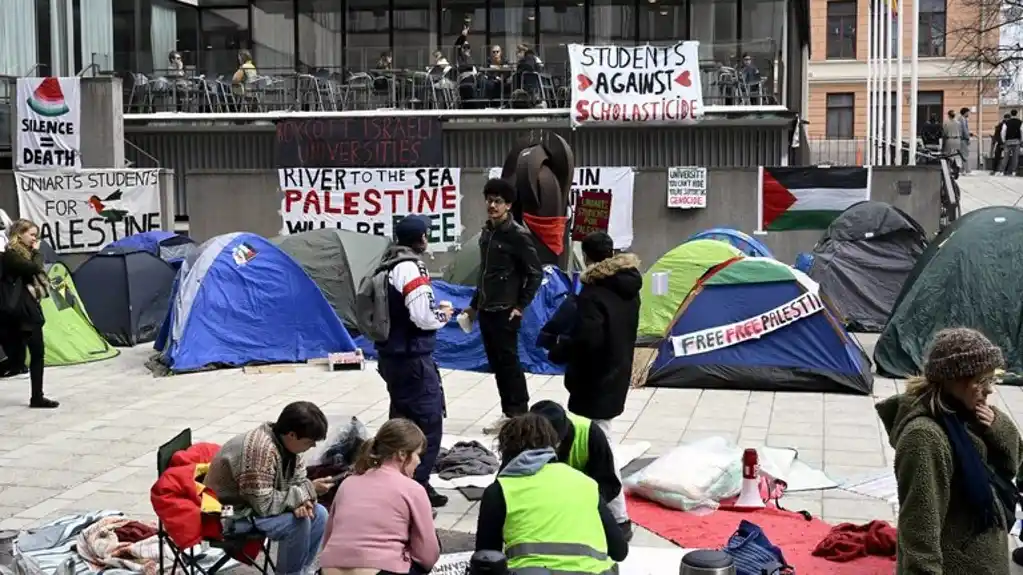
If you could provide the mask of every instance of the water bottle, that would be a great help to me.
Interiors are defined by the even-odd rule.
[[[233,506],[229,505],[223,505],[220,516],[221,518],[222,534],[225,536],[230,535],[232,526],[234,513]]]

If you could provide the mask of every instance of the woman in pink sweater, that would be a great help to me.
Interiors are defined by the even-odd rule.
[[[398,575],[428,573],[439,559],[440,549],[427,492],[410,477],[420,462],[420,454],[426,444],[425,436],[415,424],[405,419],[391,419],[382,425],[375,437],[366,443],[355,466],[355,474],[345,479],[338,489],[328,520],[320,562],[324,575]]]

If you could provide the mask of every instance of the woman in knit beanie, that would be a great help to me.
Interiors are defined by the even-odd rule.
[[[996,372],[1003,367],[1002,351],[981,333],[969,328],[949,328],[936,333],[924,362],[923,375],[907,381],[905,393],[889,398],[875,406],[895,451],[894,465],[899,499],[897,574],[985,575],[1009,575],[1009,557],[1006,536],[1013,523],[1016,493],[1014,482],[1023,460],[1023,441],[1009,417],[986,401],[997,381]]]

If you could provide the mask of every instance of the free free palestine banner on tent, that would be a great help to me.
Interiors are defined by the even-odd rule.
[[[615,249],[628,249],[633,241],[633,206],[635,171],[630,167],[577,167],[574,172],[569,209],[570,220],[576,209],[580,197],[591,193],[608,196],[610,204],[606,231],[613,238]],[[502,168],[490,168],[489,178],[501,178]]]
[[[678,42],[669,46],[623,46],[570,44],[568,48],[572,81],[571,102],[571,123],[573,127],[597,124],[641,123],[684,124],[699,121],[704,113],[698,51],[699,42]]]
[[[281,168],[279,172],[279,184],[282,195],[280,212],[283,220],[281,236],[330,227],[392,238],[394,224],[410,213],[427,216],[433,223],[428,237],[430,251],[445,251],[460,244],[462,230],[460,206],[460,168]]]
[[[158,169],[91,169],[72,172],[15,172],[20,213],[40,226],[40,239],[52,245],[58,254],[97,252],[112,242],[130,235],[161,229],[161,213]]]
[[[871,169],[867,167],[761,167],[759,168],[758,189],[758,227],[762,231],[825,230],[839,214],[852,205],[870,198]]]
[[[80,79],[76,77],[26,77],[17,79],[17,108],[18,120],[16,144],[16,166],[18,170],[36,170],[77,169],[81,167],[80,148]]]

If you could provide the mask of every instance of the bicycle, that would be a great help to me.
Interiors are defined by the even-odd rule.
[[[917,165],[939,165],[942,169],[942,174],[940,190],[940,196],[941,206],[939,218],[939,233],[949,226],[961,216],[961,191],[957,182],[961,173],[961,162],[967,161],[961,151],[957,150],[947,154],[929,150],[917,151]]]

